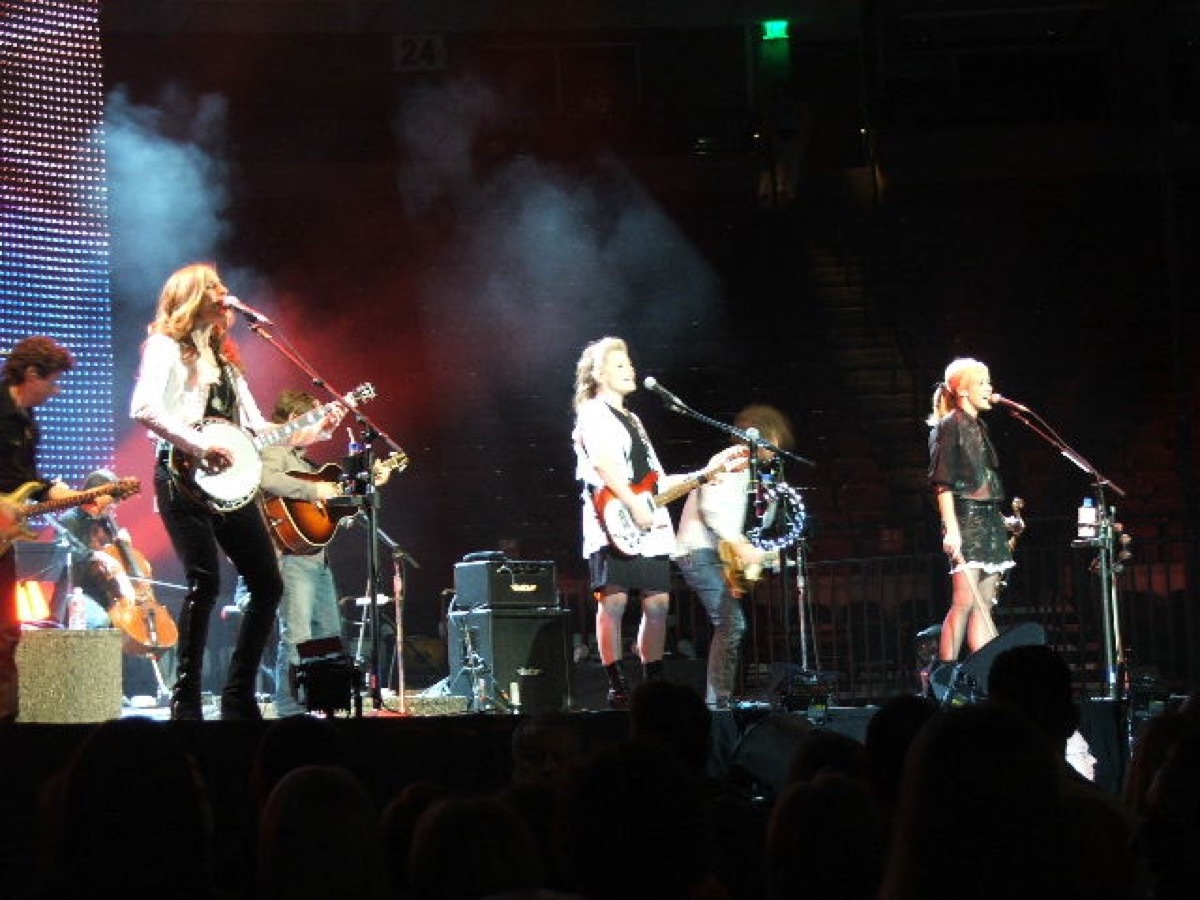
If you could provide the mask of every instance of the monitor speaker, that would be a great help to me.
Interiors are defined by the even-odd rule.
[[[931,674],[931,687],[936,699],[945,703],[962,703],[986,697],[991,667],[997,655],[1010,648],[1028,645],[1043,645],[1047,642],[1044,626],[1028,622],[1020,624],[1001,634],[965,658],[956,666],[942,666]]]
[[[486,709],[527,712],[569,710],[571,706],[568,623],[571,612],[561,609],[476,609],[449,613],[448,619],[448,649],[449,665],[448,692],[469,698],[475,711]]]

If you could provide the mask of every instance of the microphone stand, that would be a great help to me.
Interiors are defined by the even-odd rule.
[[[405,564],[420,568],[418,562],[381,528],[376,525],[376,532],[378,537],[390,551],[393,564],[393,594],[395,609],[395,653],[397,669],[397,682],[398,712],[406,714],[407,710],[404,651],[405,635],[403,621],[404,595],[406,581]],[[361,512],[356,518],[364,517]],[[371,608],[375,605],[372,599]]]
[[[368,551],[368,594],[372,602],[368,604],[372,634],[372,646],[367,685],[376,713],[383,708],[382,691],[379,672],[379,616],[375,599],[378,593],[379,573],[377,545],[379,531],[377,517],[379,499],[374,480],[374,442],[380,438],[395,452],[404,453],[400,445],[363,413],[358,405],[349,409],[363,433],[359,439],[352,438],[349,462],[361,462],[359,471],[345,473],[355,498],[365,515],[369,530]],[[250,312],[239,310],[251,331],[270,344],[309,377],[314,387],[325,389],[336,401],[344,400],[345,394],[331,387],[289,342],[277,340],[266,328],[270,323]]]
[[[1107,699],[1123,704],[1129,701],[1127,660],[1120,629],[1120,604],[1115,572],[1119,538],[1114,519],[1116,510],[1107,506],[1106,488],[1123,498],[1126,492],[1106,477],[1080,453],[1072,448],[1034,411],[1009,399],[993,396],[993,401],[998,401],[1015,418],[1052,445],[1067,459],[1092,479],[1097,512],[1096,535],[1092,537],[1081,537],[1071,542],[1073,547],[1092,547],[1098,550],[1096,569],[1100,580],[1102,624],[1104,642]]]

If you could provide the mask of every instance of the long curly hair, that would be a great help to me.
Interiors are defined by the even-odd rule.
[[[583,350],[576,367],[575,386],[572,409],[577,409],[583,402],[594,397],[599,389],[598,375],[608,355],[616,350],[628,354],[628,346],[622,338],[606,336],[589,343]]]
[[[198,353],[194,337],[208,291],[222,282],[214,263],[196,262],[178,269],[169,276],[160,292],[155,318],[147,327],[148,333],[167,335],[182,345],[185,358],[190,358]],[[208,341],[214,353],[230,362],[238,368],[242,368],[240,352],[230,333],[230,317],[226,316],[214,324],[209,334]]]

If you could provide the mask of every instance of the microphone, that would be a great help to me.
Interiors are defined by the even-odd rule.
[[[1026,413],[1030,412],[1028,408],[998,393],[994,392],[989,396],[992,403],[997,403],[1008,406],[1021,412]]]
[[[274,324],[268,317],[251,307],[245,304],[236,297],[232,295],[227,295],[223,301],[224,308],[236,310],[241,313],[253,323],[273,326]]]
[[[671,405],[686,408],[687,405],[678,397],[664,387],[652,376],[647,376],[643,382],[643,387],[656,393]]]

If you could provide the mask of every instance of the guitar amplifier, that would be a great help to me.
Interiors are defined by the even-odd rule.
[[[519,561],[503,559],[459,562],[455,567],[454,583],[455,589],[454,608],[458,610],[471,610],[479,608],[506,609],[549,609],[559,607],[555,565],[553,561]]]

